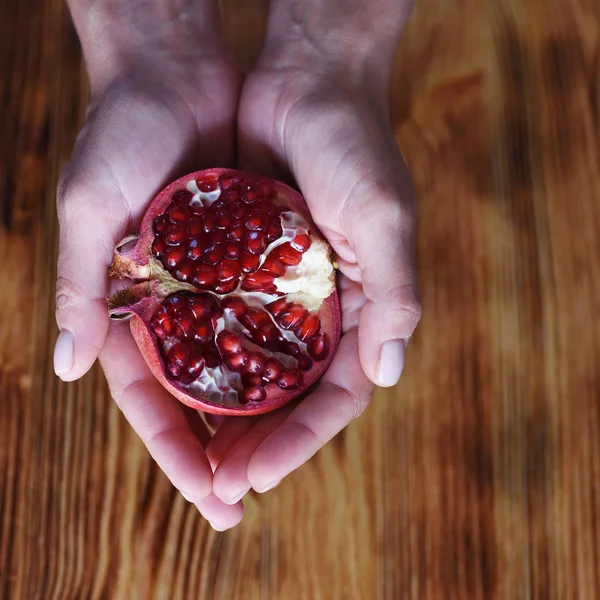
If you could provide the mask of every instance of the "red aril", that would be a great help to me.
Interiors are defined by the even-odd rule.
[[[278,181],[233,170],[215,169],[190,174],[165,187],[149,205],[137,236],[129,236],[118,245],[109,271],[112,277],[135,279],[136,285],[117,292],[109,299],[109,314],[116,319],[130,318],[133,336],[157,380],[184,404],[206,412],[234,415],[250,415],[271,411],[298,397],[321,377],[332,361],[340,339],[340,313],[330,249],[315,225],[300,194]]]

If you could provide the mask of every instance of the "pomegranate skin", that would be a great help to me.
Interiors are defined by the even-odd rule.
[[[301,384],[291,389],[283,389],[273,383],[265,385],[266,397],[259,401],[214,401],[215,392],[206,393],[175,378],[167,370],[163,350],[151,325],[151,320],[169,294],[182,290],[186,293],[199,294],[206,291],[195,287],[192,283],[174,280],[165,270],[158,266],[152,251],[155,234],[155,219],[169,208],[176,193],[188,190],[190,181],[220,181],[222,176],[257,182],[267,182],[281,205],[298,214],[309,224],[311,242],[324,240],[312,220],[305,201],[299,193],[283,183],[260,176],[229,169],[211,169],[192,173],[178,179],[161,190],[148,207],[140,225],[139,235],[126,238],[117,248],[109,273],[112,277],[130,278],[140,283],[115,294],[109,300],[109,314],[114,319],[130,318],[130,328],[134,339],[155,378],[178,400],[189,407],[208,413],[233,416],[256,415],[272,411],[300,397],[320,379],[329,367],[337,351],[341,333],[341,319],[338,295],[334,281],[330,293],[313,314],[317,315],[321,331],[327,335],[329,350],[324,358],[312,361],[309,369],[304,372]],[[305,251],[305,235],[301,235],[297,247]],[[209,290],[219,301],[228,297],[227,293],[220,295]],[[245,291],[242,287],[233,293],[244,298]],[[260,218],[252,217],[250,225],[261,224]],[[269,350],[263,350],[266,357],[270,357]]]

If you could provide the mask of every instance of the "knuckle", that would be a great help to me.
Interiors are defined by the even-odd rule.
[[[60,274],[57,279],[56,292],[56,299],[55,297],[57,315],[59,316],[68,312],[72,309],[78,306],[82,297],[82,293],[78,286],[68,277]]]
[[[394,318],[413,325],[413,329],[416,327],[422,316],[422,307],[418,287],[415,285],[411,284],[402,286],[395,294],[396,300],[392,308]]]
[[[370,403],[370,397],[361,397],[357,395],[353,395],[353,401],[351,415],[351,420],[354,420],[360,417],[365,412],[368,407]]]

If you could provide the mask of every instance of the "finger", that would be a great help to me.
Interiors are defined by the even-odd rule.
[[[406,344],[417,326],[421,313],[419,292],[413,248],[415,221],[415,213],[412,187],[398,155],[398,168],[405,174],[384,184],[379,180],[367,178],[355,187],[344,208],[343,219],[344,229],[353,247],[361,274],[363,290],[367,300],[361,312],[359,330],[359,343],[361,363],[366,374],[375,383],[384,387],[395,385],[399,379],[403,368]]]
[[[237,525],[242,520],[244,513],[243,503],[241,501],[231,505],[225,504],[212,492],[208,497],[200,501],[196,505],[201,514],[209,523],[213,529],[220,532],[231,528]]]
[[[104,301],[108,287],[107,269],[111,262],[115,244],[136,226],[147,202],[158,190],[177,165],[185,161],[194,137],[194,129],[175,122],[167,103],[153,102],[153,97],[141,104],[135,95],[113,95],[89,112],[89,120],[80,133],[71,157],[61,176],[58,190],[57,205],[60,227],[59,253],[57,279],[56,316],[60,332],[55,349],[55,372],[64,380],[76,380],[89,369],[97,357],[108,331],[108,318]],[[170,137],[155,135],[156,122],[173,131]]]
[[[248,477],[248,465],[251,458],[256,449],[288,416],[292,411],[295,405],[288,405],[278,410],[260,417],[254,425],[241,438],[237,439],[235,443],[228,451],[215,471],[213,481],[213,491],[223,502],[229,504],[235,503],[245,495],[252,487]]]
[[[215,433],[207,447],[206,452],[214,472],[222,460],[239,439],[245,435],[254,425],[257,421],[259,417],[234,417],[222,423]]]
[[[212,472],[202,444],[193,432],[180,403],[167,392],[152,375],[133,340],[128,327],[123,323],[112,323],[105,345],[100,354],[100,360],[106,375],[112,395],[126,418],[148,449],[151,455],[173,484],[187,499],[197,504],[212,493]]]
[[[366,300],[362,289],[362,285],[353,281],[343,275],[339,275],[337,282],[339,293],[340,303],[342,315],[342,332],[344,333],[359,326],[360,313],[365,304]]]
[[[315,453],[353,420],[361,414],[368,404],[373,390],[373,385],[366,377],[360,367],[358,352],[358,336],[356,330],[352,330],[343,336],[339,349],[333,362],[314,393],[298,404],[288,417],[266,437],[254,452],[248,464],[247,475],[252,488],[259,492],[263,492],[271,488],[287,475],[309,460]]]
[[[56,319],[60,332],[55,346],[54,365],[56,374],[66,381],[72,381],[82,376],[91,366],[96,359],[106,337],[108,329],[108,316],[105,299],[108,287],[107,267],[112,257],[111,245],[117,236],[116,222],[103,218],[102,200],[89,187],[66,183],[60,189],[57,202],[60,222],[60,231],[56,297]]]

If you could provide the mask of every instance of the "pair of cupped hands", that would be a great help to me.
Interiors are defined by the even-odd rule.
[[[300,45],[285,52],[266,48],[254,70],[244,78],[220,39],[202,41],[172,53],[146,49],[112,73],[100,63],[95,74],[90,73],[92,96],[86,120],[58,185],[60,233],[57,291],[57,320],[60,331],[55,350],[55,371],[65,382],[84,376],[98,357],[115,401],[170,481],[218,531],[233,527],[243,518],[243,496],[250,490],[264,492],[278,484],[366,409],[375,385],[394,386],[401,375],[407,343],[419,320],[420,308],[413,250],[415,211],[412,185],[389,125],[387,100],[388,73],[365,72],[361,61],[334,61],[312,48],[309,56]],[[295,183],[304,195],[314,219],[336,253],[344,335],[333,363],[312,394],[265,416],[209,419],[210,429],[195,411],[188,410],[167,392],[152,375],[131,337],[127,323],[109,323],[105,299],[110,285],[107,273],[115,244],[128,233],[135,231],[150,200],[167,182],[185,173],[215,166],[230,166]]]

